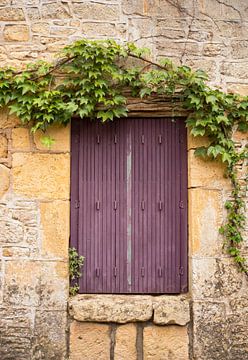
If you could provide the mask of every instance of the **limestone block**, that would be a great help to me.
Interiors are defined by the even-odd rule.
[[[6,166],[0,164],[0,198],[8,191],[9,187],[10,181],[9,177],[10,171]]]
[[[88,22],[82,24],[82,33],[88,36],[111,36],[113,37],[116,33],[116,29],[114,24],[108,23],[107,23]]]
[[[248,42],[247,40],[243,40],[237,41],[238,40],[233,40],[231,46],[232,50],[231,55],[233,59],[247,59],[247,52]]]
[[[26,257],[26,258],[30,256],[30,249],[28,248],[22,247],[18,247],[11,246],[7,247],[3,247],[2,253],[3,257],[20,258]]]
[[[193,325],[194,341],[194,358],[203,360],[216,359],[222,360],[221,359],[229,358],[227,350],[230,344],[230,340],[228,336],[227,324],[225,316],[226,311],[224,303],[209,302],[203,301],[205,302],[193,302],[193,317],[194,321]]]
[[[93,3],[87,2],[81,3],[73,2],[73,11],[78,18],[85,19],[99,20],[108,21],[114,21],[119,19],[119,6],[111,4]]]
[[[18,124],[20,123],[19,119],[17,118],[13,115],[9,115],[7,109],[3,108],[1,109],[0,110],[0,129],[5,129],[14,127]]]
[[[50,34],[56,36],[68,36],[74,34],[77,30],[75,28],[60,26],[51,26],[50,30]]]
[[[230,189],[231,187],[230,181],[228,179],[224,178],[225,166],[219,162],[215,161],[204,160],[194,155],[194,150],[190,150],[188,153],[188,162],[189,174],[188,187],[202,187],[214,189]]]
[[[136,325],[131,323],[129,324],[122,325],[117,327],[116,332],[115,340],[114,357],[115,360],[135,360],[137,359],[136,346]]]
[[[67,127],[55,125],[47,129],[45,136],[50,136],[54,141],[49,150],[54,151],[58,151],[69,152],[70,150],[70,125],[66,126]],[[36,131],[34,135],[34,141],[37,148],[37,149],[42,150],[48,150],[48,148],[42,144],[41,139],[42,141],[42,137],[44,137],[44,133],[40,131]]]
[[[1,335],[0,358],[3,359],[7,359],[5,358],[22,360],[31,359],[31,352],[32,330],[32,325],[34,321],[34,315],[31,309],[18,308],[6,307],[0,307],[0,331]]]
[[[54,2],[50,2],[52,3],[42,4],[41,11],[42,18],[47,19],[66,19],[71,17],[71,16],[68,9],[60,3]]]
[[[5,136],[1,134],[0,135],[0,158],[4,158],[7,157],[8,151],[8,142],[6,136]]]
[[[135,2],[131,0],[126,0],[122,1],[122,6],[124,14],[133,15],[133,14],[138,15],[144,15],[148,10],[146,5],[147,3],[147,1],[139,0],[135,1]]]
[[[67,334],[66,332],[67,328],[67,315],[66,311],[52,311],[40,310],[36,310],[35,325],[31,359],[61,359],[61,360],[66,358]]]
[[[3,244],[13,244],[22,243],[24,240],[24,228],[22,224],[21,224],[17,221],[10,221],[7,219],[1,218],[0,221],[0,243]]]
[[[223,240],[219,233],[219,229],[223,222],[223,202],[221,190],[214,190],[198,189],[189,189],[189,192],[189,232],[190,248],[192,256],[201,256],[205,257],[210,256],[214,256],[222,253]]]
[[[32,24],[31,27],[32,32],[37,33],[41,35],[47,35],[49,32],[49,23],[45,22],[36,22]]]
[[[5,262],[5,273],[4,296],[4,302],[7,304],[19,306],[38,306],[40,297],[39,291],[40,281],[40,265],[38,262],[25,260],[11,260]]]
[[[24,42],[29,40],[29,28],[27,25],[23,25],[19,24],[20,25],[5,25],[3,33],[4,39],[6,41],[17,41]]]
[[[198,43],[190,42],[180,41],[176,42],[171,39],[166,39],[163,37],[158,37],[156,41],[156,43],[158,50],[158,55],[161,56],[179,56],[182,54],[186,55],[195,56],[199,54],[199,45]]]
[[[211,258],[201,259],[192,259],[192,297],[195,299],[202,299],[211,298],[216,299],[220,298],[222,294],[221,291],[221,285],[220,280],[218,274],[218,265],[215,258]]]
[[[0,9],[0,21],[24,21],[25,19],[23,11],[21,8],[7,7]]]
[[[243,62],[237,62],[231,61],[229,62],[223,62],[222,66],[221,67],[221,73],[226,76],[229,76],[235,78],[235,83],[237,80],[238,79],[247,79],[248,75],[248,63],[247,61]]]
[[[227,56],[228,54],[229,48],[220,43],[206,43],[208,44],[204,44],[203,49],[203,56],[212,57],[223,56]]]
[[[82,323],[76,321],[72,321],[70,328],[70,360],[80,360],[84,359],[91,360],[105,360],[110,359],[110,331],[109,326],[104,324]]]
[[[244,96],[248,96],[248,85],[246,84],[229,83],[227,83],[227,91],[233,93],[237,93]],[[247,65],[248,67],[248,64]]]
[[[25,128],[14,128],[12,131],[12,149],[15,150],[30,150],[29,129]]]
[[[70,160],[69,154],[43,154],[13,153],[13,188],[15,193],[29,198],[50,199],[69,199]]]
[[[206,137],[195,137],[190,134],[190,131],[188,131],[187,134],[187,140],[188,150],[193,149],[195,149],[202,146],[208,146],[209,144],[210,143],[208,138]]]
[[[187,328],[173,325],[168,326],[149,326],[144,328],[143,338],[144,354],[144,360],[171,360],[169,359],[178,360],[185,360],[189,359],[188,354],[188,339]]]
[[[152,317],[153,309],[151,296],[143,296],[139,295],[135,296],[121,295],[114,295],[116,296],[108,295],[79,295],[70,299],[70,314],[75,320],[82,321],[112,322],[123,323],[137,321],[147,321]]]
[[[168,324],[186,325],[190,320],[190,316],[189,301],[186,297],[182,296],[178,297],[179,296],[172,296],[166,295],[164,296],[154,297],[153,300],[154,317],[153,320],[155,324],[163,325]]]
[[[22,259],[11,259],[5,261],[5,273],[4,296],[4,303],[17,306],[41,306],[45,309],[61,310],[65,310],[67,306],[68,286],[68,268],[67,263],[59,262],[44,262]]]
[[[44,256],[47,256],[67,258],[68,254],[69,231],[69,227],[70,205],[68,201],[53,201],[55,202],[43,203],[40,204],[41,221],[42,231],[42,252]]]
[[[31,20],[40,20],[41,18],[40,11],[39,13],[39,8],[37,7],[26,7],[26,11],[27,17]]]
[[[69,277],[68,266],[67,262],[51,261],[52,262],[46,261],[48,262],[42,262],[40,272],[40,282],[38,287],[40,298],[40,304],[43,308],[55,310],[67,310],[67,302],[69,287]]]

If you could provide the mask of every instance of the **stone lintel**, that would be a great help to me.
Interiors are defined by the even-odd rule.
[[[190,321],[189,300],[185,295],[163,295],[159,296],[141,295],[121,295],[79,294],[69,300],[69,309],[71,317],[75,320],[86,322],[108,322],[123,323],[141,321],[148,321],[153,318],[154,323],[161,325],[172,324],[185,325]]]

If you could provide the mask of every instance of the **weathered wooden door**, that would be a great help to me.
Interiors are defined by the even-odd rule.
[[[75,119],[72,123],[72,165],[71,188],[71,245],[77,248],[79,253],[85,257],[83,275],[80,281],[80,293],[177,293],[187,291],[187,173],[186,132],[184,122],[180,119],[148,118],[150,119],[123,119],[105,124]]]

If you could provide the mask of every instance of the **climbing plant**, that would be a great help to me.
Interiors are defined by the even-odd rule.
[[[248,275],[248,269],[244,258],[240,252],[240,245],[243,241],[242,232],[245,223],[244,206],[240,182],[237,175],[237,165],[247,158],[247,148],[238,151],[232,138],[235,130],[247,132],[248,128],[248,97],[243,97],[237,94],[225,93],[216,88],[212,88],[207,84],[208,78],[207,74],[201,70],[194,71],[187,66],[177,66],[167,59],[162,59],[158,62],[151,61],[148,49],[141,49],[130,43],[123,45],[117,44],[114,40],[99,41],[80,40],[64,48],[59,55],[57,61],[53,63],[38,61],[28,65],[20,71],[12,68],[0,69],[0,106],[7,106],[11,113],[15,113],[25,125],[30,123],[33,132],[39,129],[45,133],[47,128],[53,124],[67,125],[73,116],[81,118],[97,119],[102,122],[112,121],[116,118],[127,116],[128,112],[126,102],[125,89],[130,88],[132,96],[146,97],[158,95],[179,99],[183,107],[188,110],[186,125],[190,130],[192,135],[201,137],[207,136],[209,140],[209,145],[196,149],[195,154],[211,160],[215,159],[226,165],[226,176],[230,179],[232,186],[232,198],[225,204],[228,214],[226,223],[221,227],[220,232],[224,235],[227,252],[231,255],[241,271]],[[53,141],[49,136],[44,136],[43,141],[49,147]]]

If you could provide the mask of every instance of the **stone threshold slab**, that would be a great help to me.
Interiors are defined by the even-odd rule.
[[[152,320],[155,324],[161,325],[174,324],[184,326],[190,321],[190,310],[189,303],[190,299],[185,295],[177,295],[173,296],[169,295],[154,296],[146,295],[121,295],[79,294],[69,299],[69,314],[74,320],[86,322],[107,322],[122,323]]]

